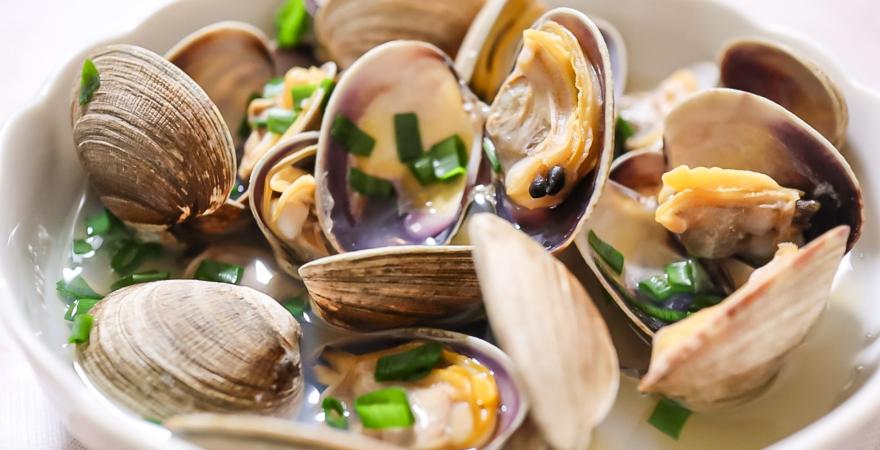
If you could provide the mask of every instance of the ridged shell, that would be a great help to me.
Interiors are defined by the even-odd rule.
[[[233,285],[192,280],[169,280],[136,285],[113,292],[90,310],[95,319],[88,343],[77,347],[78,362],[91,383],[112,399],[143,417],[162,420],[174,415],[195,412],[248,412],[264,414],[285,414],[296,408],[303,389],[299,343],[302,331],[291,315],[273,299],[252,289]]]
[[[219,111],[202,89],[182,71],[153,52],[132,45],[111,45],[97,50],[89,56],[99,71],[100,86],[85,107],[78,104],[78,87],[71,104],[71,120],[77,153],[92,186],[96,189],[101,200],[116,216],[129,223],[161,229],[188,219],[215,211],[224,203],[234,183],[235,155],[232,138]]]

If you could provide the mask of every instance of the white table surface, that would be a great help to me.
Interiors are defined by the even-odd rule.
[[[51,72],[77,50],[97,39],[125,30],[150,12],[173,0],[0,0],[0,124],[35,95]],[[880,0],[730,0],[752,14],[771,22],[797,29],[829,48],[853,77],[880,90]],[[0,384],[5,390],[0,402],[0,449],[83,449],[81,445],[68,434],[40,390],[27,363],[4,335],[4,330],[0,327]]]

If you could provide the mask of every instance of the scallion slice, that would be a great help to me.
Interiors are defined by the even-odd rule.
[[[226,263],[219,261],[206,259],[200,263],[195,273],[195,279],[199,280],[232,284],[239,284],[243,276],[244,268],[240,265]]]
[[[656,275],[644,280],[641,280],[638,284],[638,289],[652,300],[656,302],[661,302],[668,299],[674,292],[674,291],[667,278],[666,274],[661,275]]]
[[[666,278],[670,286],[684,292],[694,293],[695,291],[691,265],[689,260],[685,260],[668,264],[665,269]]]
[[[384,356],[378,359],[374,374],[375,380],[379,382],[394,381],[413,381],[426,377],[440,360],[443,347],[439,342],[430,342],[400,353]]]
[[[690,258],[688,261],[691,269],[692,278],[694,283],[694,289],[696,293],[709,293],[715,289],[715,285],[710,275],[706,271],[698,260],[694,258]]]
[[[624,263],[624,256],[615,248],[598,237],[592,229],[588,233],[588,241],[590,245],[600,258],[611,268],[618,274],[622,274]]]
[[[496,149],[494,144],[488,136],[483,139],[483,147],[484,153],[489,161],[491,165],[492,169],[495,173],[501,173],[502,167],[499,160],[497,156]]]
[[[333,397],[326,397],[322,402],[322,407],[324,414],[325,422],[331,427],[344,430],[348,428],[348,421],[346,415],[345,405],[339,400]]]
[[[373,138],[363,131],[353,122],[343,115],[337,116],[331,129],[331,136],[341,144],[345,148],[347,152],[360,156],[369,156],[372,152],[375,142]]]
[[[414,113],[402,113],[394,115],[394,125],[397,149],[399,160],[404,163],[414,162],[421,157],[424,150],[422,144],[419,127],[418,116]]]
[[[285,300],[282,305],[286,309],[296,318],[302,318],[305,312],[309,309],[309,304],[308,300],[304,297],[300,296],[301,297],[292,297]]]
[[[86,240],[82,239],[75,239],[73,242],[73,253],[79,255],[86,254],[93,251],[93,247]]]
[[[247,187],[241,179],[238,179],[231,192],[230,193],[230,199],[235,200],[239,198],[247,191]]]
[[[406,391],[399,387],[391,387],[368,393],[359,397],[355,400],[354,407],[364,427],[371,429],[398,428],[414,425],[415,420],[408,401]]]
[[[301,85],[299,86],[294,86],[291,90],[291,94],[293,102],[293,107],[296,112],[301,111],[303,107],[302,103],[306,100],[310,98],[314,93],[318,87],[317,85]]]
[[[658,306],[642,301],[634,300],[633,303],[640,309],[649,315],[664,322],[671,323],[677,322],[690,315],[690,311],[682,311],[661,307],[663,306]]]
[[[374,177],[352,166],[349,171],[349,183],[354,190],[369,197],[382,198],[387,198],[392,196],[394,192],[394,188],[391,182],[377,177]]]
[[[111,290],[114,291],[132,285],[156,281],[169,279],[170,274],[168,272],[148,271],[149,272],[135,273],[119,279],[111,285]]]
[[[87,218],[85,222],[87,234],[90,236],[101,236],[110,233],[117,224],[121,224],[121,222],[106,209],[101,211],[101,212]]]
[[[281,108],[271,108],[267,113],[267,122],[266,124],[268,131],[276,134],[283,135],[294,122],[298,115],[295,111],[293,111]]]
[[[659,401],[648,420],[650,424],[665,434],[677,440],[681,433],[685,423],[693,412],[673,401],[664,398]]]
[[[91,59],[86,59],[83,63],[81,73],[80,88],[78,102],[82,107],[91,101],[95,93],[100,86],[100,76],[96,67]]]
[[[688,309],[692,312],[698,311],[702,309],[716,305],[724,299],[720,296],[711,294],[696,294],[693,301]]]
[[[60,280],[56,283],[56,289],[59,295],[64,298],[69,300],[73,300],[81,298],[101,298],[102,296],[95,292],[88,284],[82,276],[78,275],[67,282]]]
[[[618,116],[615,127],[615,155],[618,156],[626,152],[626,141],[635,134],[635,128],[631,123],[622,117]]]
[[[322,96],[321,109],[322,115],[325,110],[330,97],[335,87],[335,82],[332,78],[327,78],[320,82],[319,86],[322,91]]]
[[[94,320],[92,316],[88,314],[82,314],[74,317],[70,336],[68,340],[69,343],[79,344],[88,342],[91,328]]]
[[[118,247],[111,257],[111,267],[114,272],[123,276],[129,275],[135,271],[149,258],[159,257],[163,252],[163,248],[160,244],[152,242],[148,243],[141,242],[135,239],[129,239],[120,242]]]
[[[270,99],[274,98],[284,90],[284,79],[281,77],[274,77],[267,82],[264,86],[262,93],[262,97]]]
[[[437,180],[434,174],[433,164],[430,156],[426,154],[409,164],[409,167],[412,173],[422,186],[426,186],[435,183]]]
[[[69,321],[74,320],[76,316],[88,313],[96,303],[102,299],[98,298],[83,298],[81,299],[77,299],[68,305],[64,318]]]
[[[466,173],[466,169],[467,157],[465,145],[458,135],[454,135],[436,144],[430,149],[429,154],[431,158],[434,171],[434,176],[439,180],[444,181],[453,179]]]
[[[287,0],[284,4],[278,11],[275,18],[275,24],[277,33],[276,37],[279,47],[284,48],[292,48],[297,46],[300,42],[308,29],[309,21],[309,16],[303,0]]]

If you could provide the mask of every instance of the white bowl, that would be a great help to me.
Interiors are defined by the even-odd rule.
[[[880,167],[880,126],[880,95],[848,80],[832,57],[806,38],[763,26],[715,0],[559,0],[546,3],[572,7],[603,17],[617,26],[626,39],[630,58],[629,89],[649,87],[675,69],[699,60],[712,59],[726,40],[742,36],[765,37],[788,44],[814,59],[841,85],[849,101],[851,122],[846,155],[860,176],[865,195],[867,220],[862,239],[846,261],[840,275],[831,308],[799,353],[805,363],[791,364],[804,372],[782,374],[779,381],[802,377],[822,382],[825,372],[858,366],[845,393],[850,395],[825,416],[776,443],[778,449],[859,448],[858,437],[879,426],[876,417],[880,417],[880,375],[876,365],[880,351],[873,338],[880,329],[880,308],[875,306],[878,296],[878,235],[874,220],[880,195],[877,183],[865,176],[868,167]],[[0,317],[25,353],[57,411],[77,439],[92,448],[185,448],[189,446],[169,439],[169,432],[125,413],[93,392],[74,372],[71,349],[64,345],[68,330],[62,318],[62,305],[54,291],[70,241],[74,219],[86,188],[86,180],[74,153],[68,118],[69,100],[86,49],[59,69],[32,103],[10,119],[0,134],[0,182],[7,199],[0,215],[0,234],[7,236],[7,247],[0,257]],[[227,19],[245,20],[270,32],[273,14],[280,0],[189,0],[168,5],[131,31],[99,44],[122,42],[140,45],[162,53],[183,36],[204,25]],[[745,448],[733,437],[719,442],[688,439],[688,428],[680,443],[645,431],[646,401],[631,393],[622,395],[614,413],[597,433],[597,448]],[[859,351],[847,353],[816,351],[835,339],[859,340]],[[725,424],[722,415],[717,427],[737,430],[741,423]],[[800,408],[802,399],[786,399],[787,408]],[[876,442],[867,441],[862,448],[875,448]],[[825,401],[827,411],[833,406],[834,399]]]

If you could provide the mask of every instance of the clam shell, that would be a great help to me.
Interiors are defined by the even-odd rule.
[[[80,161],[103,204],[122,220],[132,224],[161,230],[190,218],[214,212],[223,205],[234,183],[235,153],[232,138],[220,113],[204,91],[182,71],[158,55],[145,49],[129,45],[112,45],[98,49],[89,55],[100,75],[100,86],[89,103],[81,107],[75,94],[70,107],[74,141]]]
[[[243,415],[194,414],[188,415],[176,416],[162,424],[173,432],[175,436],[206,450],[291,450],[361,450],[365,449],[386,450],[400,450],[400,448],[362,435],[333,429],[328,427],[300,424],[287,420],[275,418]]]
[[[692,167],[716,167],[754,171],[768,175],[781,185],[805,192],[807,197],[820,202],[823,206],[811,219],[812,225],[805,237],[810,240],[841,224],[849,225],[851,234],[846,250],[850,250],[859,237],[863,220],[863,206],[861,189],[850,166],[837,150],[819,133],[802,120],[781,106],[760,96],[746,92],[719,88],[699,93],[682,102],[667,117],[665,123],[664,151],[669,169],[684,165]]]
[[[416,0],[322,0],[315,16],[316,37],[330,60],[337,62],[342,69],[347,69],[362,55],[378,45],[395,40],[416,40],[431,43],[447,54],[455,55],[471,23],[483,5],[483,0],[459,0],[454,3]]]
[[[247,104],[252,94],[262,92],[263,86],[275,73],[274,57],[270,42],[263,32],[254,26],[242,22],[226,21],[207,26],[196,31],[184,38],[164,55],[167,59],[186,73],[204,90],[219,109],[229,130],[237,130],[242,121],[246,116]],[[233,137],[234,142],[238,143],[237,132]]]
[[[848,227],[840,226],[829,231],[800,249],[794,254],[776,258],[767,265],[755,271],[747,283],[717,306],[704,309],[682,321],[662,328],[655,336],[650,368],[639,384],[641,392],[658,393],[681,402],[696,410],[704,410],[742,401],[751,397],[770,381],[784,363],[786,355],[801,343],[826,307],[833,279],[844,253],[849,232]]]
[[[619,385],[618,359],[605,322],[581,284],[565,267],[526,235],[516,230],[507,222],[488,214],[475,215],[470,224],[470,235],[474,243],[474,261],[480,280],[487,312],[494,334],[522,376],[532,409],[530,416],[546,441],[558,449],[582,449],[588,447],[592,431],[611,410]]]
[[[249,412],[265,414],[285,414],[296,408],[303,389],[299,344],[301,333],[299,325],[286,310],[270,297],[246,287],[192,280],[168,280],[132,286],[113,292],[95,306],[91,312],[95,319],[88,343],[77,346],[77,359],[88,380],[111,398],[141,416],[161,420],[179,414],[195,412]]]
[[[251,175],[248,191],[251,211],[259,228],[272,248],[275,258],[279,265],[285,272],[294,277],[299,278],[299,270],[300,265],[318,258],[331,255],[335,252],[330,244],[322,234],[323,251],[316,252],[311,246],[299,245],[295,242],[288,242],[277,235],[267,223],[264,198],[268,195],[266,183],[269,172],[279,164],[293,164],[313,174],[318,132],[303,133],[281,140],[260,159]],[[315,226],[319,226],[318,217],[311,212],[306,220]]]
[[[477,318],[481,302],[480,288],[474,269],[469,246],[398,246],[350,252],[319,259],[302,266],[298,271],[310,294],[313,311],[328,323],[344,328],[358,330],[377,330],[417,325],[468,322]]]
[[[800,56],[790,49],[777,43],[754,39],[744,39],[729,43],[720,54],[721,79],[723,86],[753,93],[767,98],[779,104],[799,117],[816,129],[836,147],[840,148],[844,145],[849,118],[847,103],[841,91],[829,76],[820,69],[815,63]]]

